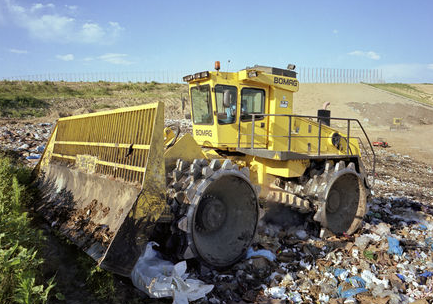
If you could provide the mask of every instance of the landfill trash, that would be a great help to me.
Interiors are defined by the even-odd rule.
[[[366,283],[365,280],[358,276],[354,276],[350,278],[345,279],[347,280],[345,281],[351,284],[355,287],[359,288],[360,287],[365,287]]]
[[[254,248],[264,248],[250,252],[258,254],[236,264],[230,269],[219,271],[202,267],[198,270],[188,269],[190,279],[200,279],[198,304],[249,303],[328,303],[386,304],[433,303],[433,182],[433,170],[431,166],[386,150],[375,150],[377,159],[374,192],[368,203],[369,210],[361,228],[352,236],[333,236],[321,239],[314,221],[308,218],[302,224],[294,222],[293,227],[268,224],[260,227]],[[2,149],[13,151],[25,165],[34,166],[37,161],[26,158],[34,154],[41,154],[54,125],[34,123],[6,123],[0,126],[0,144]],[[156,277],[149,287],[153,292],[160,282],[167,283],[158,291],[171,297],[175,289],[183,290],[184,283],[188,285],[185,263],[175,264],[163,260],[155,250],[154,264],[147,267],[147,273],[153,269]],[[130,275],[141,284],[140,290],[145,289],[147,277],[136,271]],[[190,121],[180,121],[182,131],[188,132],[192,129]],[[336,299],[339,288],[345,299]],[[176,121],[166,121],[166,125]]]
[[[344,269],[338,268],[334,270],[334,276],[338,278],[343,281],[346,280],[347,276],[349,275],[349,271]]]
[[[433,250],[433,238],[431,237],[429,237],[425,239],[425,242],[426,246],[431,247],[429,248]]]
[[[341,298],[350,298],[360,293],[367,292],[369,291],[365,288],[359,287],[361,288],[354,288],[348,289],[343,291],[341,286],[339,286],[338,292],[338,296]]]
[[[400,274],[396,274],[396,275],[401,281],[405,282],[405,277],[404,276]]]
[[[0,126],[0,149],[5,150],[14,151],[16,156],[18,156],[24,165],[34,166],[37,162],[34,160],[38,160],[43,152],[47,141],[50,135],[53,124],[49,123],[41,123],[37,124],[13,122],[14,123],[5,123]]]
[[[388,288],[389,284],[389,281],[385,279],[379,280],[370,270],[364,269],[361,274],[361,278],[364,280],[366,288],[371,289],[375,286],[373,285],[383,285],[384,288]]]
[[[39,153],[43,153],[43,152],[45,149],[45,145],[40,145],[42,146],[38,146],[36,149],[37,152]]]
[[[399,240],[393,237],[389,236],[387,238],[389,247],[388,252],[390,254],[395,254],[399,256],[401,256],[403,253],[403,249],[399,244]]]
[[[429,271],[425,271],[427,272],[422,272],[424,273],[418,275],[421,277],[425,277],[428,278],[433,276],[433,272]]]
[[[380,241],[381,237],[379,235],[373,234],[365,234],[355,238],[355,245],[361,250],[363,250],[368,247],[369,244],[373,242],[377,242]]]
[[[181,133],[192,133],[192,121],[189,119],[181,119],[177,120],[173,119],[167,119],[166,117],[165,122],[165,126],[174,125],[179,125]]]
[[[204,297],[208,293],[212,291],[214,285],[205,285],[202,281],[193,279],[188,279],[188,274],[185,273],[187,267],[185,261],[180,262],[175,265],[169,261],[164,260],[158,252],[152,248],[159,245],[155,242],[149,242],[146,247],[144,253],[140,256],[131,273],[131,279],[135,287],[143,291],[152,298],[173,297],[173,304],[186,304],[190,301],[194,301]]]
[[[303,301],[301,295],[297,292],[290,292],[288,296],[288,299],[293,302],[296,303],[301,303]]]
[[[264,291],[265,296],[268,296],[274,299],[280,299],[284,300],[289,298],[288,297],[286,294],[286,288],[281,286],[276,286],[274,287],[266,288]]]
[[[330,296],[322,293],[320,293],[319,296],[319,302],[324,303],[328,303],[330,299]]]
[[[28,160],[40,159],[41,157],[41,155],[39,154],[31,153],[30,155],[25,158]]]
[[[260,249],[255,251],[254,250],[251,246],[247,251],[246,255],[246,259],[251,259],[249,258],[261,256],[266,258],[267,259],[272,262],[275,261],[276,257],[274,253],[273,253],[269,250],[264,249]]]
[[[376,234],[382,237],[390,234],[390,230],[389,226],[385,223],[382,222],[380,223],[374,227],[373,227],[372,231]]]
[[[295,233],[298,238],[302,240],[306,240],[308,237],[308,235],[306,231],[304,230],[297,230],[296,233]]]

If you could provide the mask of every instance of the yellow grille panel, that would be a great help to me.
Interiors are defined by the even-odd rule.
[[[93,165],[88,165],[92,172],[123,179],[128,182],[135,182],[142,183],[145,172],[155,121],[158,103],[152,104],[89,114],[68,117],[59,119],[57,126],[57,132],[51,159],[69,163],[73,165],[77,163],[77,156],[84,156],[89,158]]]

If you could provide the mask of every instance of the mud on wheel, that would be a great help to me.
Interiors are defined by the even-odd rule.
[[[345,233],[349,235],[353,234],[360,226],[366,212],[367,192],[364,182],[364,178],[362,174],[356,171],[356,165],[352,162],[348,163],[347,168],[345,161],[340,161],[334,165],[330,162],[326,162],[324,170],[320,175],[316,175],[308,181],[304,188],[304,192],[308,197],[312,199],[317,208],[317,210],[314,216],[314,220],[320,222],[321,226],[328,229],[336,234],[341,234]]]
[[[213,160],[209,163],[203,159],[196,159],[191,163],[179,159],[174,170],[169,174],[168,201],[175,218],[171,228],[174,240],[178,249],[177,256],[182,259],[196,258],[208,265],[215,267],[226,267],[235,263],[243,256],[253,240],[256,230],[258,219],[258,196],[254,187],[249,180],[249,172],[248,168],[239,169],[237,165],[226,159],[222,164],[219,160]]]

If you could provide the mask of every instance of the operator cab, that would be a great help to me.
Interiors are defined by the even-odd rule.
[[[216,72],[207,71],[184,77],[184,81],[189,83],[191,107],[193,126],[193,136],[200,145],[226,150],[235,150],[240,147],[250,147],[252,143],[255,148],[269,148],[272,141],[269,136],[269,132],[276,134],[272,128],[280,118],[266,116],[266,114],[292,114],[293,92],[298,91],[298,83],[295,71],[261,66],[248,67],[238,72],[229,73],[219,71],[219,63],[216,62]],[[284,135],[287,135],[287,128]]]

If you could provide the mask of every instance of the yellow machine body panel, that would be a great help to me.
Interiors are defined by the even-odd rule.
[[[264,173],[288,178],[302,175],[309,162],[295,163],[293,159],[307,159],[314,157],[328,158],[346,156],[360,157],[360,148],[357,138],[351,138],[344,133],[332,128],[316,117],[299,116],[293,113],[293,93],[299,90],[299,83],[295,77],[295,73],[283,75],[272,74],[265,69],[252,67],[235,73],[221,72],[204,72],[184,77],[189,84],[191,103],[192,107],[193,133],[194,138],[199,145],[219,150],[238,151],[256,156],[255,161],[261,161],[263,169],[259,169],[260,177],[258,183],[262,185]],[[224,105],[224,91],[229,92],[230,105]],[[281,154],[293,153],[293,157]],[[270,164],[269,159],[278,161]]]
[[[252,132],[254,134],[254,146],[258,148],[267,148],[269,144],[275,141],[268,134],[277,134],[280,126],[278,117],[265,117],[258,115],[261,113],[292,114],[293,92],[297,91],[299,85],[297,80],[289,77],[269,75],[256,70],[244,70],[237,73],[213,72],[206,72],[207,76],[190,82],[190,93],[192,105],[193,133],[194,138],[200,145],[225,149],[235,149],[238,145],[251,147]],[[223,91],[228,89],[233,91],[232,100],[234,104],[232,117],[236,119],[230,120],[223,105]]]

